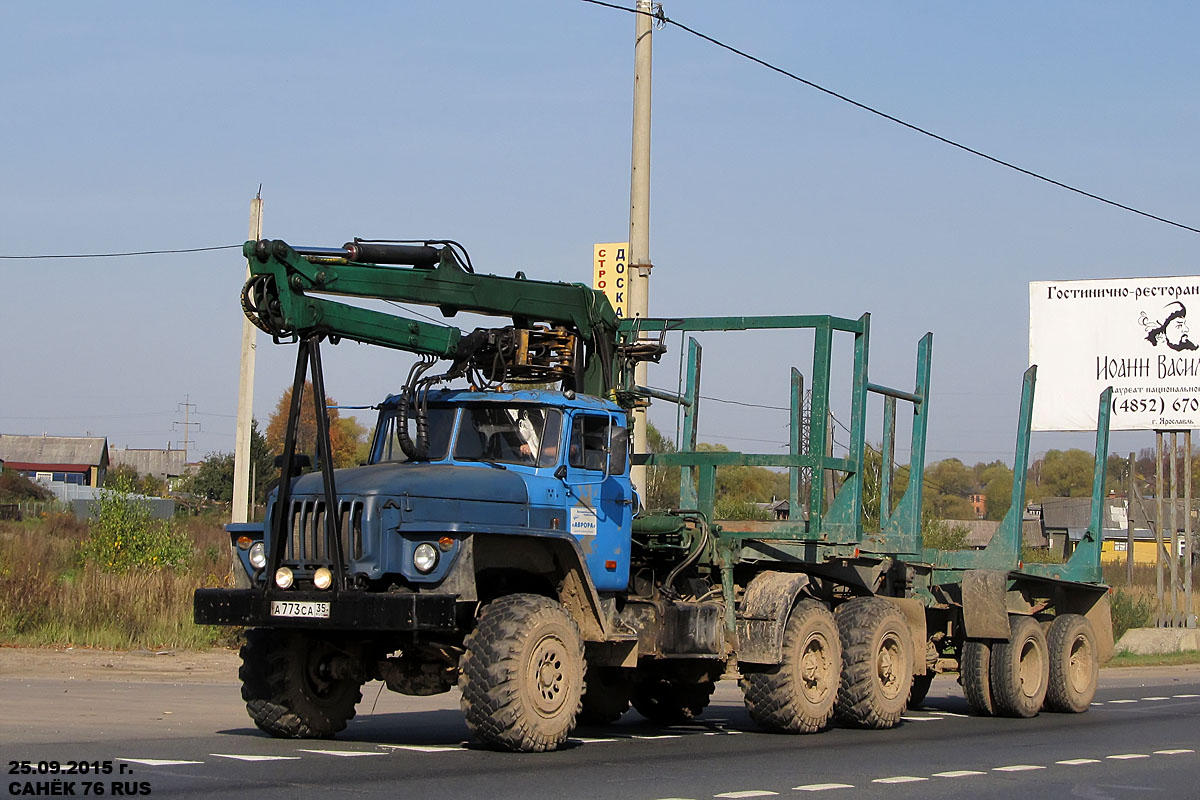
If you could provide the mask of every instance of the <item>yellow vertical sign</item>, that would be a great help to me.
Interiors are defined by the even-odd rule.
[[[627,318],[629,308],[628,291],[628,242],[621,243],[602,243],[594,245],[594,273],[593,288],[604,292],[619,319]]]

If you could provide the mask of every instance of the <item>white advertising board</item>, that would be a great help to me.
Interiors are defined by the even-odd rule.
[[[1110,428],[1114,430],[1188,429],[1200,427],[1200,349],[1189,334],[1189,309],[1200,327],[1200,276],[1030,282],[1029,362],[1038,366],[1032,429],[1042,431],[1095,430],[1096,424],[1099,393],[1110,384],[1114,390]]]

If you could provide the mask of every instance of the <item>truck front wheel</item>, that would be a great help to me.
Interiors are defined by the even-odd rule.
[[[812,733],[824,728],[833,715],[838,692],[842,658],[838,630],[832,614],[821,604],[813,600],[804,600],[792,611],[785,628],[781,663],[770,670],[748,674],[743,681],[745,703],[751,717],[766,730],[784,733]]]
[[[361,699],[362,680],[355,655],[328,639],[303,632],[268,629],[251,629],[246,632],[246,641],[240,652],[243,662],[239,672],[248,713],[259,728],[278,738],[328,738],[341,731],[355,714],[355,706]]]
[[[617,721],[628,709],[633,691],[633,679],[629,674],[632,670],[619,667],[589,665],[587,669],[586,690],[582,699],[582,706],[578,718],[579,724],[600,725],[608,724]]]
[[[516,752],[539,752],[557,749],[574,729],[584,685],[583,641],[575,621],[559,603],[539,595],[513,594],[495,600],[483,607],[474,630],[465,639],[466,650],[460,662],[461,706],[469,729],[480,741],[498,749]]]

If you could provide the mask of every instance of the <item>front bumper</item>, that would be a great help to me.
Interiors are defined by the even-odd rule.
[[[403,631],[450,631],[455,629],[457,594],[383,594],[358,591],[324,592],[302,592],[294,591],[266,593],[260,589],[196,589],[194,597],[194,619],[197,624],[246,626],[296,627],[336,630]],[[326,602],[330,604],[329,618],[271,616],[271,600],[308,601]]]

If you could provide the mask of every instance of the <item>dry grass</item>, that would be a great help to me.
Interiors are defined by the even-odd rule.
[[[135,570],[122,574],[106,573],[94,566],[80,564],[79,545],[88,538],[89,526],[64,513],[26,522],[0,522],[0,641],[9,644],[41,646],[82,646],[119,649],[178,649],[204,647],[231,642],[233,631],[192,624],[192,591],[198,587],[225,585],[229,568],[229,545],[219,519],[193,519],[182,523],[194,552],[186,568],[154,570]]]

